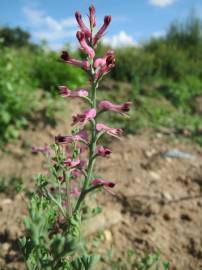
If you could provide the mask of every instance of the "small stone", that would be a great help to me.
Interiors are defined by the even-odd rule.
[[[9,243],[3,243],[2,246],[3,253],[4,251],[5,253],[9,250],[10,246]]]
[[[165,158],[166,162],[171,163],[173,162],[173,159],[169,157],[167,157]]]
[[[104,233],[105,238],[106,242],[112,242],[112,234],[110,230],[105,230]]]
[[[165,192],[162,193],[162,197],[168,201],[171,201],[172,199],[172,197],[170,193],[165,191]]]
[[[125,160],[126,162],[130,160],[130,158],[128,154],[129,153],[124,152],[123,155],[124,162]]]
[[[153,171],[150,171],[149,173],[151,177],[155,180],[160,180],[161,179],[160,175]]]
[[[163,134],[161,133],[156,133],[156,138],[160,138],[159,139],[163,138]]]
[[[155,149],[152,149],[148,151],[144,151],[144,153],[147,158],[151,158],[155,153],[156,155],[156,153]]]
[[[5,198],[2,202],[2,205],[7,205],[12,203],[12,200],[8,198],[6,200]]]
[[[141,183],[141,179],[137,178],[135,178],[132,180],[136,183]]]

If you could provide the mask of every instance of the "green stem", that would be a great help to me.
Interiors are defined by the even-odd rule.
[[[64,169],[63,171],[63,175],[66,186],[66,190],[67,206],[67,217],[71,217],[72,215],[71,201],[70,196],[70,191],[71,193],[70,186],[70,180],[69,182],[70,177],[70,173],[67,173],[67,175]]]
[[[90,183],[92,176],[93,169],[95,161],[95,158],[94,158],[96,151],[97,136],[96,129],[96,122],[95,120],[91,122],[92,126],[91,142],[89,148],[90,148],[89,153],[89,159],[87,171],[87,175],[84,180],[84,183],[82,188],[81,193],[77,202],[74,212],[77,212],[80,208],[83,201],[84,200],[87,193],[87,189]],[[92,103],[91,107],[96,109],[96,95],[97,83],[93,83],[91,91],[91,99]],[[94,73],[93,67],[91,73],[92,77],[93,77],[93,71]]]
[[[62,206],[61,205],[52,195],[51,193],[46,190],[46,193],[51,200],[56,204],[61,211],[64,217],[66,216]]]

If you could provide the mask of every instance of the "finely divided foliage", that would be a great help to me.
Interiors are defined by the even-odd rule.
[[[99,118],[100,114],[110,110],[116,113],[126,114],[129,111],[131,103],[127,102],[119,105],[106,100],[97,102],[96,95],[100,80],[115,66],[115,56],[113,51],[109,51],[101,58],[96,58],[96,48],[98,43],[105,33],[111,21],[111,16],[105,16],[103,24],[99,30],[94,35],[94,29],[96,26],[95,9],[93,5],[89,9],[89,28],[85,25],[81,14],[78,12],[74,13],[80,29],[76,35],[82,49],[87,56],[86,60],[73,59],[67,51],[63,51],[60,58],[63,63],[79,67],[85,70],[89,76],[90,90],[80,88],[75,90],[71,90],[66,86],[59,86],[61,96],[68,99],[80,98],[87,104],[88,108],[83,112],[73,116],[72,127],[73,125],[72,134],[68,135],[59,135],[55,137],[55,144],[43,147],[33,147],[33,152],[41,152],[47,157],[48,163],[48,174],[37,176],[37,191],[32,195],[29,207],[29,216],[25,221],[27,231],[27,235],[20,240],[21,247],[28,270],[55,269],[69,269],[67,270],[91,269],[99,257],[92,254],[88,254],[86,247],[82,244],[80,227],[84,217],[85,199],[88,194],[99,189],[104,189],[108,191],[115,186],[114,180],[107,180],[94,176],[94,168],[95,162],[98,157],[108,157],[112,150],[100,144],[101,137],[106,134],[119,138],[122,134],[122,130],[118,128],[113,128],[99,122]]]

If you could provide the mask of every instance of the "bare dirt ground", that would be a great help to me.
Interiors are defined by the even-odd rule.
[[[103,229],[104,239],[98,249],[102,255],[112,246],[116,258],[123,257],[126,250],[131,249],[136,252],[160,250],[164,258],[171,262],[172,270],[202,270],[202,150],[199,146],[173,140],[162,134],[146,133],[138,135],[130,135],[119,141],[115,140],[110,146],[114,152],[108,160],[99,157],[96,168],[98,175],[116,181],[115,196],[105,192],[100,193],[97,200],[103,207],[103,214],[92,220],[90,228],[86,234],[90,235],[98,230]],[[1,152],[0,167],[0,175],[8,178],[19,176],[28,187],[32,187],[34,182],[33,175],[44,170],[43,158],[39,155],[33,155],[30,150],[30,145],[41,145],[52,142],[54,135],[67,133],[65,123],[62,123],[54,129],[48,126],[38,126],[28,130],[23,134],[19,144],[11,145],[6,148],[10,153]],[[26,212],[24,194],[10,195],[0,192],[0,270],[12,269],[20,270],[24,269],[16,238],[23,234],[23,218]],[[191,156],[181,157],[166,157],[165,152],[175,149],[191,154]],[[111,269],[105,267],[102,269]]]

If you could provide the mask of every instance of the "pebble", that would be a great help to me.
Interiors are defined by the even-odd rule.
[[[171,201],[172,199],[172,197],[170,193],[165,191],[166,192],[162,192],[162,197],[168,201]]]
[[[160,175],[153,171],[150,171],[149,173],[151,177],[155,180],[160,180],[161,179]]]
[[[10,246],[10,244],[8,243],[3,243],[2,245],[2,249],[5,253],[6,252],[9,250]]]
[[[110,230],[105,230],[104,233],[104,235],[106,242],[112,242],[112,234]]]
[[[144,153],[147,158],[151,158],[155,153],[156,155],[156,150],[154,149],[152,149],[148,151],[144,151]]]
[[[139,178],[133,178],[133,182],[137,183],[141,183],[141,179]]]
[[[3,205],[11,204],[12,202],[12,200],[8,198],[6,199],[5,199],[0,203]]]

